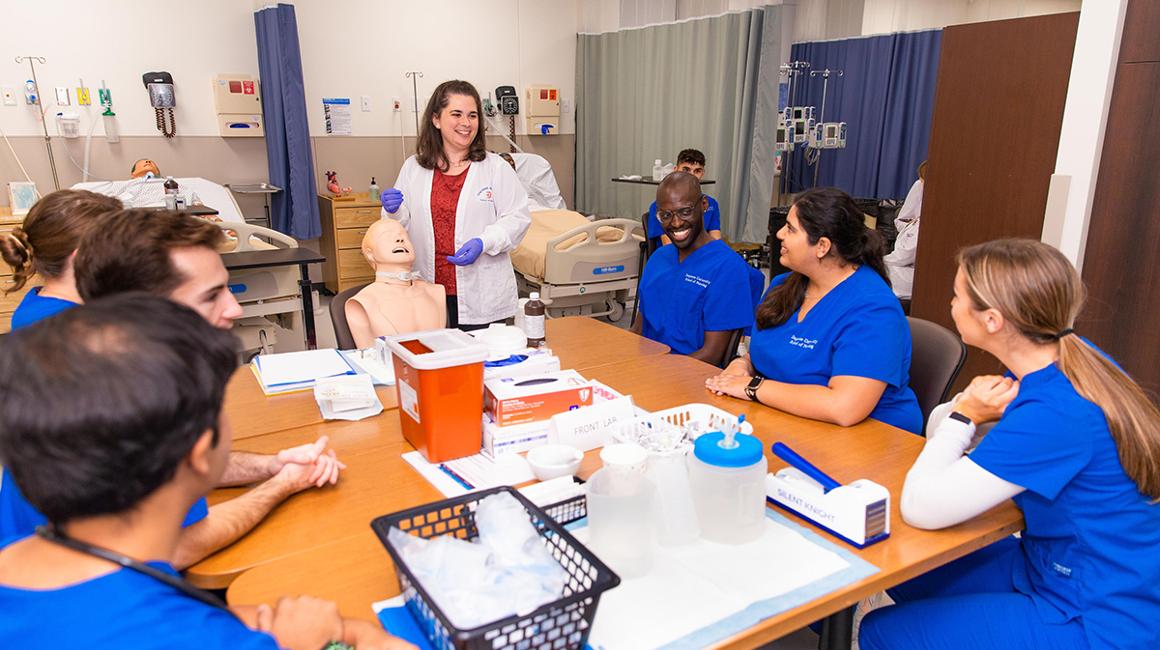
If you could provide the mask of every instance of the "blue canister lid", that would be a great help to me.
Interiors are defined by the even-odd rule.
[[[717,431],[704,434],[697,438],[694,444],[694,456],[705,464],[722,467],[746,467],[760,462],[763,456],[763,450],[762,443],[754,436],[742,433],[737,433],[734,438],[735,446],[731,448],[721,446],[725,439],[724,433]]]

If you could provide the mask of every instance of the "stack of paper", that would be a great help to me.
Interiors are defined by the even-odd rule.
[[[334,349],[317,350],[256,356],[253,361],[252,366],[264,393],[268,395],[277,394],[312,388],[316,380],[328,377],[359,374],[346,358]]]

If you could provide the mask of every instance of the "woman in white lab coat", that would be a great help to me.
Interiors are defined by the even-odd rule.
[[[446,289],[449,326],[467,330],[478,329],[513,316],[517,308],[517,289],[509,253],[520,243],[530,223],[528,197],[511,166],[498,156],[486,151],[480,99],[477,90],[468,82],[455,80],[442,83],[433,92],[422,118],[416,154],[405,162],[393,187],[382,194],[383,218],[396,218],[407,228],[415,250],[415,270],[423,279],[443,285]]]

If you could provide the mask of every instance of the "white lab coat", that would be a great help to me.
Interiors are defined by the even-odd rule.
[[[883,259],[891,281],[893,291],[899,298],[910,298],[912,293],[915,260],[919,230],[923,189],[923,182],[920,178],[912,185],[894,222],[898,233],[893,251]]]
[[[531,222],[527,195],[511,166],[499,156],[489,152],[483,161],[471,163],[457,205],[454,250],[458,249],[474,237],[483,241],[483,253],[472,265],[456,267],[458,319],[461,324],[482,324],[511,317],[516,313],[518,299],[515,277],[509,254],[522,240]],[[403,165],[393,187],[402,191],[405,200],[394,216],[382,211],[383,218],[397,218],[407,229],[415,250],[415,268],[427,282],[435,282],[435,245],[431,211],[431,195],[434,172],[418,165],[415,156],[411,156]]]

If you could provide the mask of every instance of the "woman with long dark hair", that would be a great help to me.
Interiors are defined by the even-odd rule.
[[[415,250],[415,269],[425,280],[443,285],[448,298],[449,326],[475,330],[515,315],[517,304],[517,290],[509,252],[519,244],[531,222],[527,195],[512,167],[496,154],[487,152],[478,91],[467,81],[454,80],[441,83],[433,92],[421,119],[416,153],[405,162],[393,187],[382,193],[383,217],[397,219],[407,228]]]
[[[718,376],[707,379],[706,388],[717,393],[753,400],[795,415],[850,426],[870,417],[918,434],[923,420],[917,400],[909,385],[911,342],[907,320],[890,288],[882,260],[884,247],[879,235],[865,226],[863,215],[850,196],[835,188],[819,188],[802,193],[791,208],[785,225],[776,233],[780,244],[780,262],[792,271],[773,278],[756,314],[756,324],[747,356],[738,357]]]
[[[1009,371],[1006,376],[978,376],[952,404],[950,415],[936,424],[905,482],[900,503],[902,517],[913,527],[935,529],[956,525],[1012,498],[1023,511],[1026,527],[1020,538],[1008,538],[888,591],[897,605],[873,611],[861,622],[860,645],[864,650],[927,648],[1160,648],[1160,411],[1146,393],[1104,353],[1073,330],[1086,293],[1077,272],[1060,251],[1033,239],[1007,239],[972,246],[960,252],[950,313],[965,343],[995,355]],[[968,457],[965,452],[978,439],[978,425],[996,422]]]

